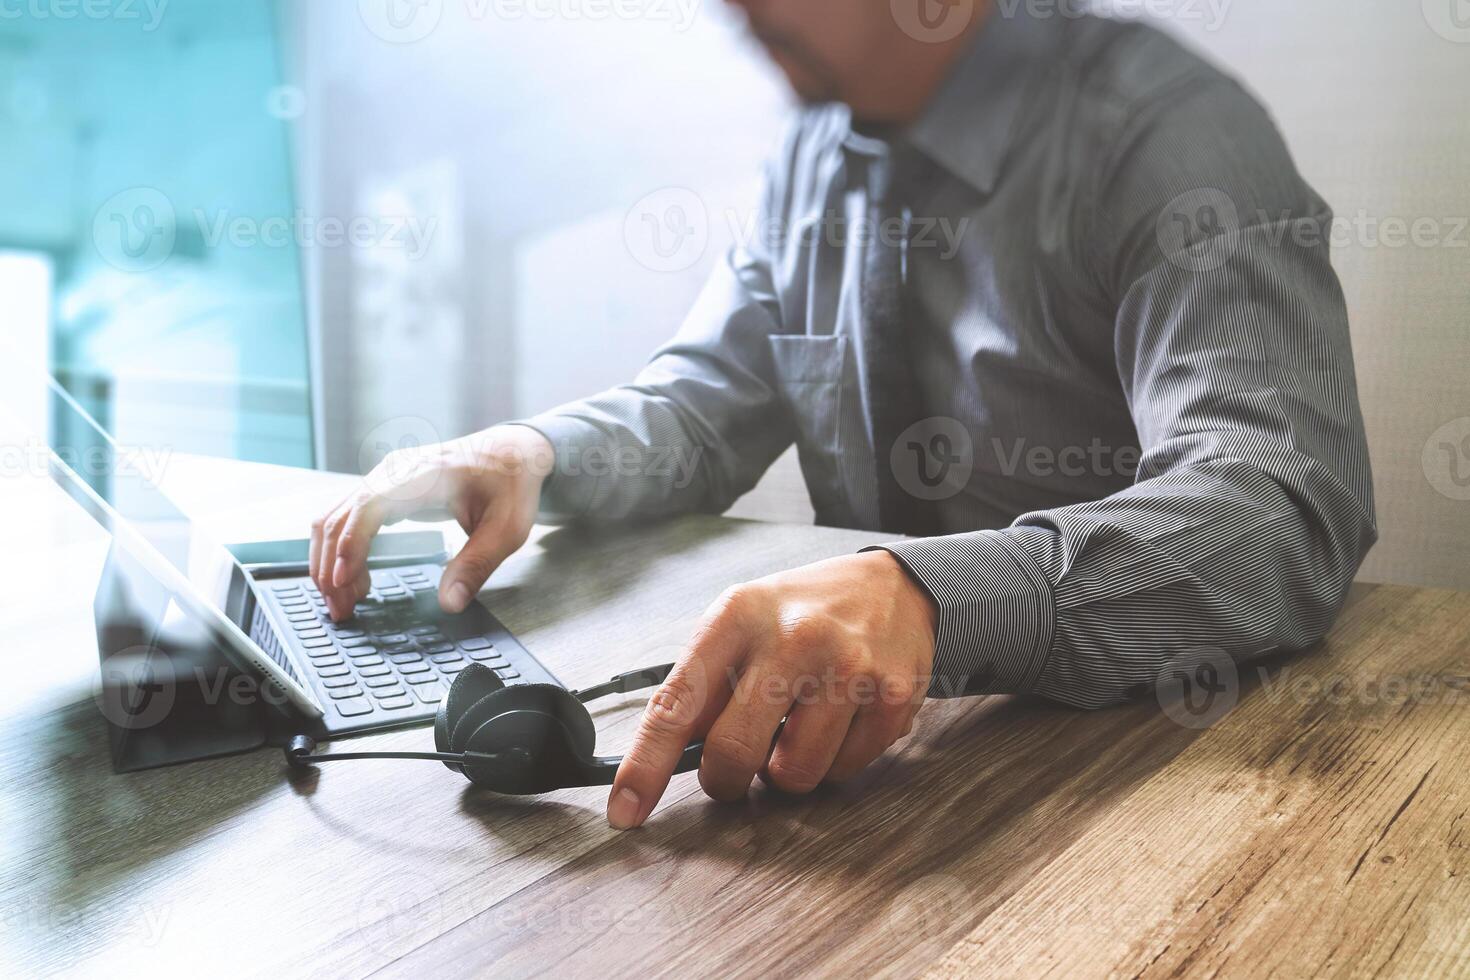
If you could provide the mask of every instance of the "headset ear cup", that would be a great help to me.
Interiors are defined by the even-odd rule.
[[[434,728],[436,751],[443,753],[448,752],[448,734],[449,729],[448,714],[448,700],[447,695],[437,709],[435,717]],[[462,772],[462,766],[457,763],[445,761],[445,766],[454,771]]]
[[[579,785],[578,776],[583,767],[591,763],[596,737],[595,726],[585,706],[566,690],[553,684],[511,686],[487,696],[467,710],[454,726],[451,742],[455,751],[466,751],[501,757],[496,761],[468,761],[462,771],[476,784],[505,794],[529,794],[545,792],[568,785]]]
[[[569,747],[583,758],[590,758],[597,747],[597,729],[585,705],[564,688],[554,685],[523,685],[518,688],[505,688],[517,694],[515,709],[528,708],[535,711],[543,711],[563,724],[570,739]]]
[[[565,725],[572,740],[571,745],[577,753],[590,758],[595,749],[596,729],[587,708],[565,689],[553,684],[527,684],[501,688],[491,692],[455,714],[450,713],[447,719],[450,734],[448,751],[459,752],[469,751],[469,739],[484,723],[500,713],[516,710],[540,711],[555,718]],[[494,747],[479,745],[474,751],[494,751]]]
[[[455,679],[436,713],[435,722],[435,742],[437,750],[441,752],[464,751],[452,748],[452,734],[457,721],[469,707],[492,693],[505,687],[503,681],[490,669],[479,663],[470,663]],[[445,762],[446,767],[458,772],[463,772],[461,764]]]
[[[448,717],[449,733],[449,752],[461,753],[468,750],[468,742],[470,735],[486,721],[502,710],[499,699],[506,689],[503,688],[485,695],[467,706],[455,716]]]
[[[541,691],[548,700],[547,707],[566,728],[571,740],[570,746],[577,755],[589,760],[594,756],[596,745],[596,727],[586,706],[569,691],[557,685],[529,685]]]

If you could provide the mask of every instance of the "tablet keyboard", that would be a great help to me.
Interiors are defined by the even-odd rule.
[[[324,600],[309,577],[262,580],[261,596],[268,596],[282,632],[289,631],[289,642],[325,709],[324,723],[331,730],[383,727],[432,717],[456,675],[473,661],[491,668],[506,684],[558,683],[478,602],[457,616],[442,612],[436,601],[440,568],[434,564],[372,570],[372,591],[347,621],[332,623]]]

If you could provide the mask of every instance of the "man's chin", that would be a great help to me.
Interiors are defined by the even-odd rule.
[[[765,48],[771,60],[786,79],[788,86],[797,100],[806,105],[817,105],[838,101],[835,87],[829,80],[821,78],[807,66],[805,62],[794,57],[785,49],[767,44]]]
[[[787,78],[789,90],[796,101],[805,107],[815,107],[836,101],[830,92],[810,86],[804,86],[799,84],[788,75]]]

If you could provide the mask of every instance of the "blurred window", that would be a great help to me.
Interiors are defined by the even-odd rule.
[[[301,221],[293,199],[286,125],[299,108],[299,94],[281,84],[274,4],[268,0],[29,0],[0,7],[0,249],[42,258],[51,271],[49,300],[4,331],[47,329],[52,371],[122,443],[293,465],[313,464],[308,355],[300,266],[301,245],[317,231]]]

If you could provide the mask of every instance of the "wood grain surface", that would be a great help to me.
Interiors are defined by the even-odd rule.
[[[0,713],[0,858],[0,974],[116,974],[143,971],[231,976],[818,975],[1170,976],[1470,975],[1470,594],[1359,585],[1328,641],[1310,653],[1243,670],[1227,692],[1234,705],[1210,724],[1155,699],[1091,714],[1019,697],[928,704],[910,736],[854,783],[796,799],[758,787],[738,806],[707,801],[692,774],[679,777],[644,830],[621,835],[605,827],[601,789],[568,790],[536,798],[496,798],[437,765],[391,761],[323,766],[314,777],[291,779],[273,751],[124,776],[111,774],[96,706],[39,697]],[[696,616],[727,584],[870,544],[871,534],[704,518],[610,532],[563,529],[543,534],[499,574],[481,598],[569,685],[676,656]],[[21,650],[82,642],[90,626],[70,629],[6,612]],[[642,701],[629,695],[596,712],[603,752],[626,746]],[[427,747],[431,733],[420,728],[353,741],[378,747]]]

